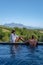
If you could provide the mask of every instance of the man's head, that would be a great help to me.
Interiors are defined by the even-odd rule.
[[[32,35],[32,39],[34,39],[34,35]]]

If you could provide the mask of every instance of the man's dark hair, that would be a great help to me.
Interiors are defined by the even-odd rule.
[[[32,35],[32,39],[34,39],[34,35]]]
[[[14,33],[16,31],[14,30],[13,29],[11,33]]]

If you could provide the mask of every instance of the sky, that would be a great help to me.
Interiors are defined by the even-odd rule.
[[[2,25],[8,23],[16,23],[23,24],[27,26],[40,27],[42,27],[43,29],[43,0],[0,0],[0,25]]]

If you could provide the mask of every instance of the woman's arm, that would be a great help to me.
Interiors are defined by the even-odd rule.
[[[21,37],[18,38],[24,42],[24,39]]]
[[[15,43],[16,42],[18,42],[19,41],[19,37],[16,37]]]

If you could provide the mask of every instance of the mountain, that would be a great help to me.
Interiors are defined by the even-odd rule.
[[[26,26],[22,24],[14,23],[10,23],[8,24],[4,24],[5,27],[11,27],[11,28],[15,27],[22,28],[33,29],[43,29],[43,28],[37,27]]]
[[[8,24],[4,24],[4,26],[9,27],[13,27],[11,28],[16,27],[21,28],[26,27],[22,24],[12,23]]]
[[[4,26],[13,28],[14,27],[23,28],[32,29],[33,28],[34,30],[34,27],[28,26],[26,26],[22,24],[15,23],[12,23],[8,24],[4,24]]]

